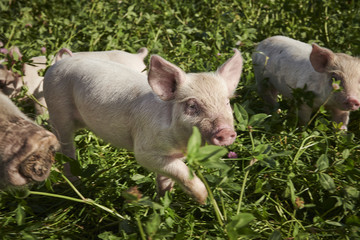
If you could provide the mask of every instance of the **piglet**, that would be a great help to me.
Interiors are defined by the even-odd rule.
[[[256,49],[252,57],[254,66],[255,76],[259,94],[263,99],[273,107],[277,107],[277,94],[280,93],[287,98],[292,98],[292,89],[303,88],[314,93],[313,105],[310,106],[304,103],[299,107],[299,121],[301,125],[305,125],[310,119],[312,111],[319,108],[323,103],[330,112],[333,120],[338,123],[343,122],[342,128],[347,129],[350,111],[358,110],[360,103],[360,59],[341,53],[334,53],[330,50],[319,46],[315,44],[310,45],[284,36],[274,36],[260,42]],[[332,85],[333,80],[340,80],[341,91],[332,93],[334,89]]]
[[[7,70],[5,66],[0,65],[0,89],[2,92],[10,97],[16,97],[19,93],[24,83],[28,88],[28,93],[32,94],[37,100],[39,104],[35,104],[35,109],[37,114],[42,114],[46,112],[46,104],[43,93],[43,77],[38,75],[40,70],[44,70],[47,66],[47,60],[45,56],[31,57],[31,64],[24,64],[24,76],[22,77]],[[94,58],[108,60],[120,63],[128,67],[140,72],[144,71],[143,75],[146,74],[144,60],[148,53],[148,49],[144,47],[139,49],[137,53],[133,54],[123,51],[117,50],[109,51],[87,52],[77,52],[73,53],[66,48],[62,49],[56,54],[55,59],[51,64],[64,58],[71,56],[76,56],[86,58]]]
[[[205,203],[207,192],[203,182],[196,176],[191,178],[188,167],[184,164],[187,142],[192,133],[193,126],[198,126],[202,136],[208,143],[218,145],[228,145],[233,143],[236,137],[234,129],[232,111],[229,100],[236,88],[239,81],[242,69],[242,58],[239,50],[234,50],[236,54],[214,72],[206,73],[186,73],[175,65],[156,55],[151,57],[148,77],[114,62],[75,57],[63,59],[54,65],[47,71],[44,81],[44,91],[52,126],[61,143],[62,152],[69,157],[75,159],[75,150],[73,142],[74,131],[79,128],[87,127],[100,137],[118,147],[126,148],[134,151],[137,162],[146,168],[157,173],[157,182],[160,195],[173,188],[174,181],[178,183],[184,191],[201,203]]]
[[[51,166],[54,161],[54,157],[55,151],[59,150],[60,146],[55,136],[50,132],[37,125],[27,118],[11,101],[8,97],[0,92],[0,188],[24,185],[34,181],[44,181],[49,175]]]

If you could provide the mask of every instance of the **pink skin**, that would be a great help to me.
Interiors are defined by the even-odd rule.
[[[47,60],[45,56],[31,57],[32,64],[24,64],[22,71],[25,74],[22,76],[7,70],[5,66],[0,65],[0,91],[9,96],[10,97],[16,97],[19,93],[23,83],[28,87],[28,93],[33,95],[38,100],[34,103],[37,114],[42,114],[46,112],[46,105],[43,90],[43,77],[39,75],[39,70],[44,70],[47,66]],[[139,49],[138,53],[134,54],[126,53],[128,52],[113,50],[115,51],[91,52],[82,52],[74,53],[66,48],[62,48],[56,55],[52,64],[59,61],[64,58],[74,56],[85,58],[95,58],[110,61],[118,62],[140,72],[143,71],[143,74],[147,74],[144,70],[146,67],[144,63],[144,58],[148,55],[148,50],[144,48]],[[0,48],[1,53],[9,54],[12,59],[15,52],[21,60],[22,55],[18,47],[12,47],[9,52],[6,48]],[[40,50],[44,53],[46,50],[45,46]],[[38,101],[41,104],[37,104]]]
[[[96,135],[118,147],[126,148],[133,151],[138,163],[149,170],[156,172],[158,189],[160,196],[172,189],[175,182],[188,194],[201,204],[206,203],[207,193],[205,185],[195,174],[191,174],[189,169],[184,162],[187,144],[192,132],[193,126],[198,126],[203,139],[209,143],[223,146],[233,143],[236,137],[233,124],[234,120],[231,107],[229,101],[237,87],[242,70],[242,57],[239,51],[235,49],[235,54],[214,72],[198,73],[186,73],[175,65],[156,55],[151,56],[148,77],[121,64],[89,58],[65,58],[54,65],[47,71],[44,80],[44,88],[45,98],[48,106],[51,123],[62,146],[62,152],[69,157],[75,158],[75,148],[73,142],[73,133],[77,128],[86,127],[92,130]]]
[[[348,110],[349,109],[350,111],[354,111],[359,109],[360,105],[360,102],[356,98],[349,96],[351,97],[348,97],[344,103],[345,107],[346,105]]]
[[[227,128],[223,128],[221,129],[213,135],[211,143],[215,145],[224,146],[232,144],[234,142],[237,135],[235,131],[233,129]]]
[[[72,57],[73,55],[72,51],[66,48],[61,48],[63,49],[60,49],[58,53],[57,53],[55,58],[55,62],[57,62],[61,60],[64,53],[65,53]]]
[[[292,98],[292,89],[302,88],[307,87],[307,91],[313,92],[315,96],[313,104],[311,107],[303,103],[299,109],[299,123],[304,126],[309,122],[312,112],[317,110],[320,106],[324,104],[326,109],[331,112],[332,120],[338,123],[343,123],[342,128],[346,130],[349,119],[350,111],[358,110],[360,106],[360,59],[343,53],[335,53],[328,49],[321,47],[316,44],[308,44],[283,36],[274,36],[261,41],[252,56],[253,60],[255,75],[259,94],[269,106],[273,108],[277,107],[277,94],[280,93],[286,98]],[[336,79],[336,83],[332,82]]]

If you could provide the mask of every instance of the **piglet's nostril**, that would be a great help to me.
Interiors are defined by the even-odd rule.
[[[360,107],[360,103],[356,98],[350,97],[346,100],[345,104],[346,103],[352,110],[355,110],[359,108]]]
[[[217,141],[222,142],[224,138],[222,135],[218,135],[220,136],[216,136],[216,140],[219,140]]]
[[[236,132],[231,129],[229,129],[225,128],[217,132],[212,138],[212,143],[216,145],[222,146],[229,145],[233,143],[236,137]]]

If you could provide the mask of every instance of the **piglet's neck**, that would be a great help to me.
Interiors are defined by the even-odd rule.
[[[166,148],[172,149],[172,152],[180,153],[184,153],[186,149],[187,143],[191,135],[192,129],[184,125],[178,118],[178,111],[181,111],[181,109],[178,109],[175,101],[165,101],[158,99],[157,104],[158,104],[156,118],[156,125],[157,129],[155,129],[154,136],[164,142],[162,143],[168,147]]]

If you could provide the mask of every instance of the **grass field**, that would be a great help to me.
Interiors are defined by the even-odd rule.
[[[188,162],[192,169],[205,179],[211,191],[206,205],[200,206],[177,187],[175,191],[159,199],[156,192],[155,175],[137,164],[132,152],[114,148],[87,130],[79,130],[75,138],[79,165],[73,164],[76,172],[81,176],[81,183],[75,187],[64,179],[61,173],[63,158],[60,154],[47,182],[24,189],[0,190],[0,239],[253,239],[360,239],[360,163],[360,115],[357,111],[351,114],[348,132],[337,131],[326,110],[320,109],[308,128],[299,129],[296,125],[297,117],[287,100],[280,101],[281,112],[270,117],[263,113],[263,103],[256,92],[251,56],[257,42],[274,35],[284,35],[309,43],[313,42],[337,52],[343,52],[355,56],[360,54],[360,2],[353,0],[344,1],[336,0],[248,0],[244,1],[228,0],[177,1],[171,0],[133,1],[37,0],[1,0],[0,5],[0,39],[5,49],[17,45],[25,57],[12,65],[13,71],[21,71],[21,65],[32,57],[42,55],[42,47],[49,59],[63,46],[75,51],[98,51],[115,49],[135,52],[141,47],[147,47],[151,54],[158,54],[188,72],[213,71],[233,54],[232,48],[240,49],[244,60],[243,74],[233,103],[238,136],[234,144],[226,148],[217,149],[221,154],[206,160],[198,160],[207,156],[208,149],[201,148],[194,144]],[[19,99],[13,99],[21,109],[45,127],[49,127],[46,118],[35,117],[33,109]],[[192,141],[197,142],[200,138],[194,134]]]

